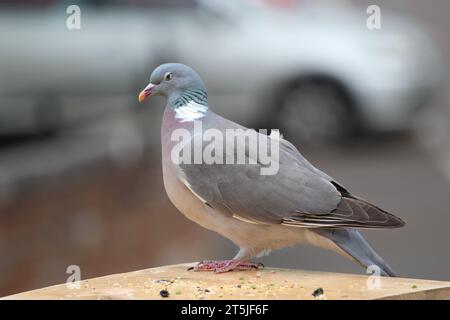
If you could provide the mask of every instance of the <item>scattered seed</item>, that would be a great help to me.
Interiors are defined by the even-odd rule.
[[[168,296],[170,295],[169,292],[167,290],[161,290],[160,292],[160,296],[164,298],[170,297]]]
[[[157,282],[155,283],[166,283],[171,282],[169,280],[165,279],[160,279],[155,281]]]
[[[180,295],[181,293],[181,291],[176,291],[175,293],[176,295]]]
[[[411,288],[416,289],[417,287],[418,286],[414,284],[414,286],[413,284]]]
[[[317,298],[318,297],[322,296],[324,294],[324,290],[321,288],[319,288],[315,290],[312,294],[313,296]]]

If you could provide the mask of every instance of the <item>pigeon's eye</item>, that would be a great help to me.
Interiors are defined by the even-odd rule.
[[[167,72],[166,74],[165,72],[164,79],[164,80],[168,81],[172,79],[173,78],[173,74],[171,72]]]

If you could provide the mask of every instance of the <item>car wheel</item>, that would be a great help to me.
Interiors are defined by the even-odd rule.
[[[334,82],[327,80],[316,79],[297,82],[296,84],[291,86],[281,99],[281,107],[278,108],[277,121],[281,130],[289,140],[295,143],[305,143],[309,144],[324,143],[343,141],[355,131],[356,115],[353,110],[351,100],[344,90]]]
[[[40,99],[36,105],[34,117],[35,117],[35,130],[38,135],[45,136],[52,136],[58,133],[62,129],[63,125],[62,120],[63,122],[62,110],[60,101],[56,97],[50,96],[46,96]]]

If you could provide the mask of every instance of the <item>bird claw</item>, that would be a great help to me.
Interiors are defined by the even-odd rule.
[[[242,271],[251,270],[262,268],[265,266],[261,263],[257,263],[234,260],[207,260],[200,262],[195,266],[188,268],[188,270],[199,271],[213,271],[216,273],[221,273],[236,270]]]

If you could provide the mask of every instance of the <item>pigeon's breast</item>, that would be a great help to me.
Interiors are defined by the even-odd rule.
[[[190,192],[188,188],[179,180],[179,169],[177,165],[172,162],[171,153],[173,148],[178,141],[172,141],[171,137],[173,132],[178,129],[186,129],[190,131],[192,124],[185,122],[181,123],[175,118],[175,114],[171,109],[167,108],[164,114],[161,129],[162,162],[162,166],[164,185],[167,194],[170,200],[175,206],[181,212],[190,219],[208,228],[200,222],[205,221],[204,204]]]

